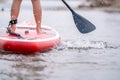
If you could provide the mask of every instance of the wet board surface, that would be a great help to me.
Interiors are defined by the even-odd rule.
[[[42,51],[46,49],[48,49],[54,46],[59,43],[60,39],[60,37],[57,31],[56,30],[51,28],[52,27],[42,26],[40,34],[37,34],[35,26],[35,22],[27,21],[25,22],[19,23],[16,27],[16,28],[15,32],[20,34],[24,39],[22,39],[18,37],[5,32],[4,35],[2,32],[0,35],[0,49],[11,51],[30,52]],[[25,49],[22,49],[23,48]]]

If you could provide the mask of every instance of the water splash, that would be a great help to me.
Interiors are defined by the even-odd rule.
[[[84,40],[80,39],[82,40],[70,41],[71,40],[64,41],[58,46],[56,47],[58,51],[59,50],[83,50],[96,49],[100,49],[111,48],[115,49],[120,47],[118,46],[116,46],[103,41],[96,41]]]

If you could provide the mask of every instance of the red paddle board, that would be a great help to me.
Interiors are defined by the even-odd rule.
[[[20,34],[23,38],[24,36],[24,39],[20,38],[19,38],[16,36],[11,35],[8,33],[0,33],[0,49],[7,51],[23,52],[35,52],[44,51],[49,49],[55,46],[60,43],[60,37],[58,32],[54,29],[50,27],[44,26],[42,26],[41,33],[39,34],[37,34],[35,26],[35,22],[31,21],[25,21],[21,23],[16,26],[16,30],[15,32]]]

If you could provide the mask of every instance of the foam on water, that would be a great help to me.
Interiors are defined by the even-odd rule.
[[[62,51],[67,50],[85,50],[96,49],[100,50],[98,49],[109,49],[107,48],[111,49],[115,49],[120,48],[120,45],[116,45],[108,43],[109,42],[99,41],[93,41],[81,39],[74,41],[73,40],[69,41],[71,40],[66,41],[62,41],[61,44],[56,47],[55,46],[55,50],[56,50],[60,51],[59,50],[61,51],[64,50]]]

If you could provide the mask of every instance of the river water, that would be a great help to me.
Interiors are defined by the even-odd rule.
[[[0,54],[0,80],[119,80],[120,78],[120,47],[120,26],[119,28],[120,22],[120,15],[118,12],[114,12],[110,13],[104,11],[98,10],[77,10],[75,11],[89,20],[96,25],[96,30],[90,33],[86,34],[81,34],[77,29],[73,21],[71,14],[68,9],[64,10],[64,9],[60,10],[54,9],[47,5],[48,7],[45,6],[46,1],[42,1],[42,6],[44,7],[43,12],[43,14],[42,23],[50,26],[54,28],[60,33],[61,37],[61,43],[57,46],[50,50],[45,52],[29,53],[19,54],[11,52],[1,51]],[[0,25],[1,29],[3,29],[8,26],[7,25],[9,20],[10,9],[10,5],[11,1],[2,5],[4,4],[0,4],[6,9],[4,11],[0,11]],[[26,4],[30,2],[27,2],[23,1],[21,12],[19,17],[19,21],[34,19],[33,17],[31,5]],[[50,5],[52,5],[52,2],[50,2]],[[74,1],[72,6],[74,7]],[[54,0],[53,3],[55,3]]]

